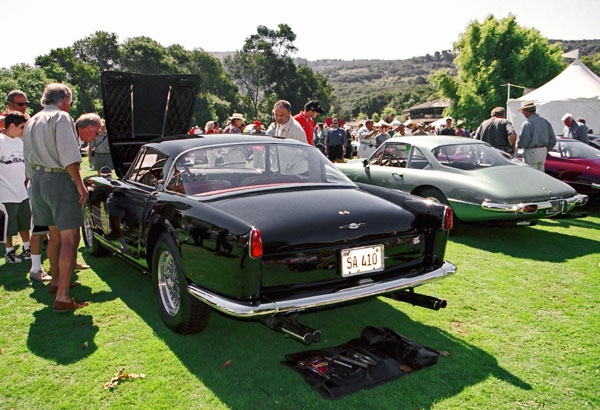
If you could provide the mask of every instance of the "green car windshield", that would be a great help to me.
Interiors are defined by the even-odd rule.
[[[432,153],[441,165],[463,170],[473,170],[498,166],[510,165],[514,165],[496,149],[486,144],[456,144],[450,145],[440,146],[432,150]]]
[[[314,147],[300,145],[268,143],[245,143],[213,146],[194,149],[183,153],[176,159],[168,178],[167,190],[187,195],[202,196],[245,191],[259,188],[268,189],[289,185],[313,184],[327,184],[356,186]]]

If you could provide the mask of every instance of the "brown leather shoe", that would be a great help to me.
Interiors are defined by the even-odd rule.
[[[90,269],[90,266],[82,262],[77,261],[75,265],[74,270],[83,270]]]
[[[51,293],[56,293],[58,289],[58,286],[50,285],[48,289],[48,292]],[[71,283],[70,284],[69,288],[72,289],[81,285],[81,283],[76,281]]]
[[[62,313],[71,312],[86,306],[88,305],[88,302],[76,302],[74,298],[71,298],[71,302],[65,302],[55,301],[53,304],[53,313]]]

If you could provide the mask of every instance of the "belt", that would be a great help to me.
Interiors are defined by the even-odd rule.
[[[537,148],[544,148],[547,146],[543,145],[537,145],[539,146],[528,147],[528,149]]]
[[[34,169],[38,171],[48,172],[59,173],[65,173],[66,171],[65,169],[61,168],[52,168],[40,166],[34,166]]]

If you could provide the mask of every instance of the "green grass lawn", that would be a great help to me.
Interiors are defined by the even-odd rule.
[[[589,207],[591,215],[584,219],[547,220],[534,227],[508,228],[461,226],[458,234],[451,237],[446,258],[459,266],[457,275],[423,287],[420,292],[448,299],[448,308],[436,312],[383,298],[341,308],[305,315],[302,322],[321,330],[325,339],[311,348],[334,346],[359,336],[365,325],[387,326],[430,347],[450,352],[450,357],[440,357],[438,364],[372,389],[364,390],[337,401],[325,401],[304,382],[300,375],[279,363],[285,354],[310,349],[255,322],[239,321],[214,313],[204,333],[182,337],[165,328],[158,314],[150,279],[117,257],[93,258],[80,246],[80,257],[93,267],[77,275],[83,285],[71,292],[77,299],[91,301],[89,306],[73,314],[58,315],[51,312],[53,296],[47,292],[47,286],[27,280],[28,263],[0,266],[0,408],[169,408],[300,409],[377,408],[400,409],[432,408],[443,409],[596,408],[600,406],[600,267],[600,204]],[[125,381],[108,391],[102,386],[122,367],[126,373],[144,373],[147,378]]]

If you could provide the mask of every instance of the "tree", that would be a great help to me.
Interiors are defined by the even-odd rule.
[[[592,55],[588,56],[583,56],[581,57],[581,61],[591,70],[597,75],[600,76],[600,53],[598,52]]]
[[[31,115],[38,112],[42,109],[40,101],[45,86],[49,83],[55,81],[47,77],[45,71],[39,68],[35,68],[26,64],[19,64],[8,69],[4,68],[0,69],[0,95],[5,97],[11,90],[18,89],[24,92],[27,96],[30,103],[26,112]],[[1,101],[7,101],[5,99]]]
[[[506,105],[507,89],[501,85],[509,82],[529,87],[539,87],[558,74],[564,67],[561,58],[562,51],[557,43],[550,46],[537,30],[520,27],[517,23],[515,16],[511,15],[499,21],[490,15],[482,24],[476,21],[470,24],[454,45],[454,50],[459,52],[454,62],[457,68],[457,77],[450,77],[447,72],[441,71],[432,74],[431,80],[439,86],[441,95],[452,99],[453,103],[446,113],[456,118],[467,118],[469,123],[474,126],[489,117],[489,112],[493,107]]]
[[[246,39],[242,50],[225,60],[225,65],[229,73],[240,87],[242,92],[251,105],[250,112],[251,116],[255,118],[269,119],[272,103],[279,99],[285,99],[291,102],[294,112],[300,111],[308,100],[318,99],[325,109],[329,108],[334,99],[332,88],[325,77],[316,73],[306,65],[297,66],[291,57],[297,50],[293,43],[296,37],[291,28],[285,24],[279,24],[277,29],[273,30],[263,26],[257,26],[257,33],[250,36]]]

